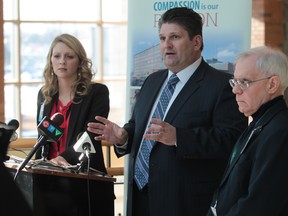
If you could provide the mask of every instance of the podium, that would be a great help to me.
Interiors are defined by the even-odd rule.
[[[46,168],[24,168],[18,175],[15,181],[23,193],[29,204],[33,210],[35,216],[91,216],[114,216],[114,183],[116,179],[109,176],[103,176],[92,172],[88,175],[84,173],[74,173],[63,170],[58,170]],[[11,163],[4,163],[12,175],[14,175],[19,165]]]

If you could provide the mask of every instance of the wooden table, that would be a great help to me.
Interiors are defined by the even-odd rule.
[[[67,170],[43,168],[29,168],[25,167],[18,175],[15,181],[20,188],[34,212],[36,216],[61,216],[87,216],[91,215],[102,216],[114,216],[114,183],[116,179],[110,176],[105,176],[95,173],[91,173],[88,175],[85,173],[73,173]],[[19,165],[14,163],[7,163],[6,161],[5,165],[9,170],[12,175],[14,175]]]

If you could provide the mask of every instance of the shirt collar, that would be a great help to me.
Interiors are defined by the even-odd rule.
[[[201,57],[198,59],[192,64],[188,66],[182,70],[177,73],[177,77],[179,78],[180,82],[185,83],[189,80],[189,79],[194,73],[199,66],[202,60],[202,57]],[[169,80],[170,76],[174,73],[169,70],[168,77]]]

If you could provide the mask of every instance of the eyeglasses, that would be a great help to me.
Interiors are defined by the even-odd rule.
[[[250,80],[244,80],[230,79],[229,82],[230,85],[233,89],[236,85],[238,86],[243,90],[248,88],[250,85],[252,83],[268,79],[269,79],[273,76],[268,76],[270,77],[267,77],[256,80],[248,81]]]

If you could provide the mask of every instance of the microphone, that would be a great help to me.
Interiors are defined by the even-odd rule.
[[[44,136],[48,139],[45,141],[52,141],[57,142],[63,134],[63,128],[62,130],[59,126],[64,122],[64,118],[62,114],[60,113],[56,113],[51,117],[51,121],[46,115],[38,125],[38,129],[39,133],[41,136]]]
[[[42,146],[41,145],[42,149],[41,155],[43,160],[47,160],[46,159],[48,156],[47,145],[50,144],[46,142],[57,142],[62,134],[63,132],[61,128],[59,133],[59,128],[55,128],[54,124],[52,124],[50,119],[49,119],[46,115],[38,125],[38,131],[40,135],[48,136],[48,138]],[[63,115],[60,113],[56,113],[50,118],[56,123],[57,123],[59,127],[62,123],[63,123],[64,119]]]
[[[15,119],[10,120],[7,124],[9,126],[12,128],[13,128],[14,131],[10,139],[10,142],[14,141],[18,139],[18,135],[16,131],[17,130],[19,126],[19,122]]]
[[[26,165],[38,149],[45,144],[48,140],[52,140],[56,142],[60,139],[63,134],[63,129],[60,128],[60,125],[63,123],[64,119],[63,115],[60,113],[56,113],[49,119],[46,115],[38,125],[39,133],[42,135],[40,135],[32,149],[26,157],[24,161],[22,162],[18,168],[16,174],[15,172],[14,180],[15,180],[18,174]]]
[[[7,125],[13,127],[16,131],[18,129],[19,125],[19,124],[18,120],[14,119],[10,120],[7,124]]]
[[[73,147],[75,151],[76,152],[80,152],[81,154],[79,157],[79,161],[81,162],[77,164],[77,169],[76,173],[78,173],[84,169],[84,165],[86,162],[86,161],[84,157],[85,155],[87,160],[88,158],[88,170],[91,168],[89,167],[90,161],[90,153],[96,153],[96,151],[94,147],[87,131],[85,131],[77,141]],[[77,135],[80,136],[80,135],[81,134]]]
[[[96,153],[96,151],[93,145],[88,133],[85,131],[78,140],[73,147],[76,152],[78,152],[82,153],[79,158],[80,162],[84,155],[86,155],[87,158],[89,158],[90,153]]]

